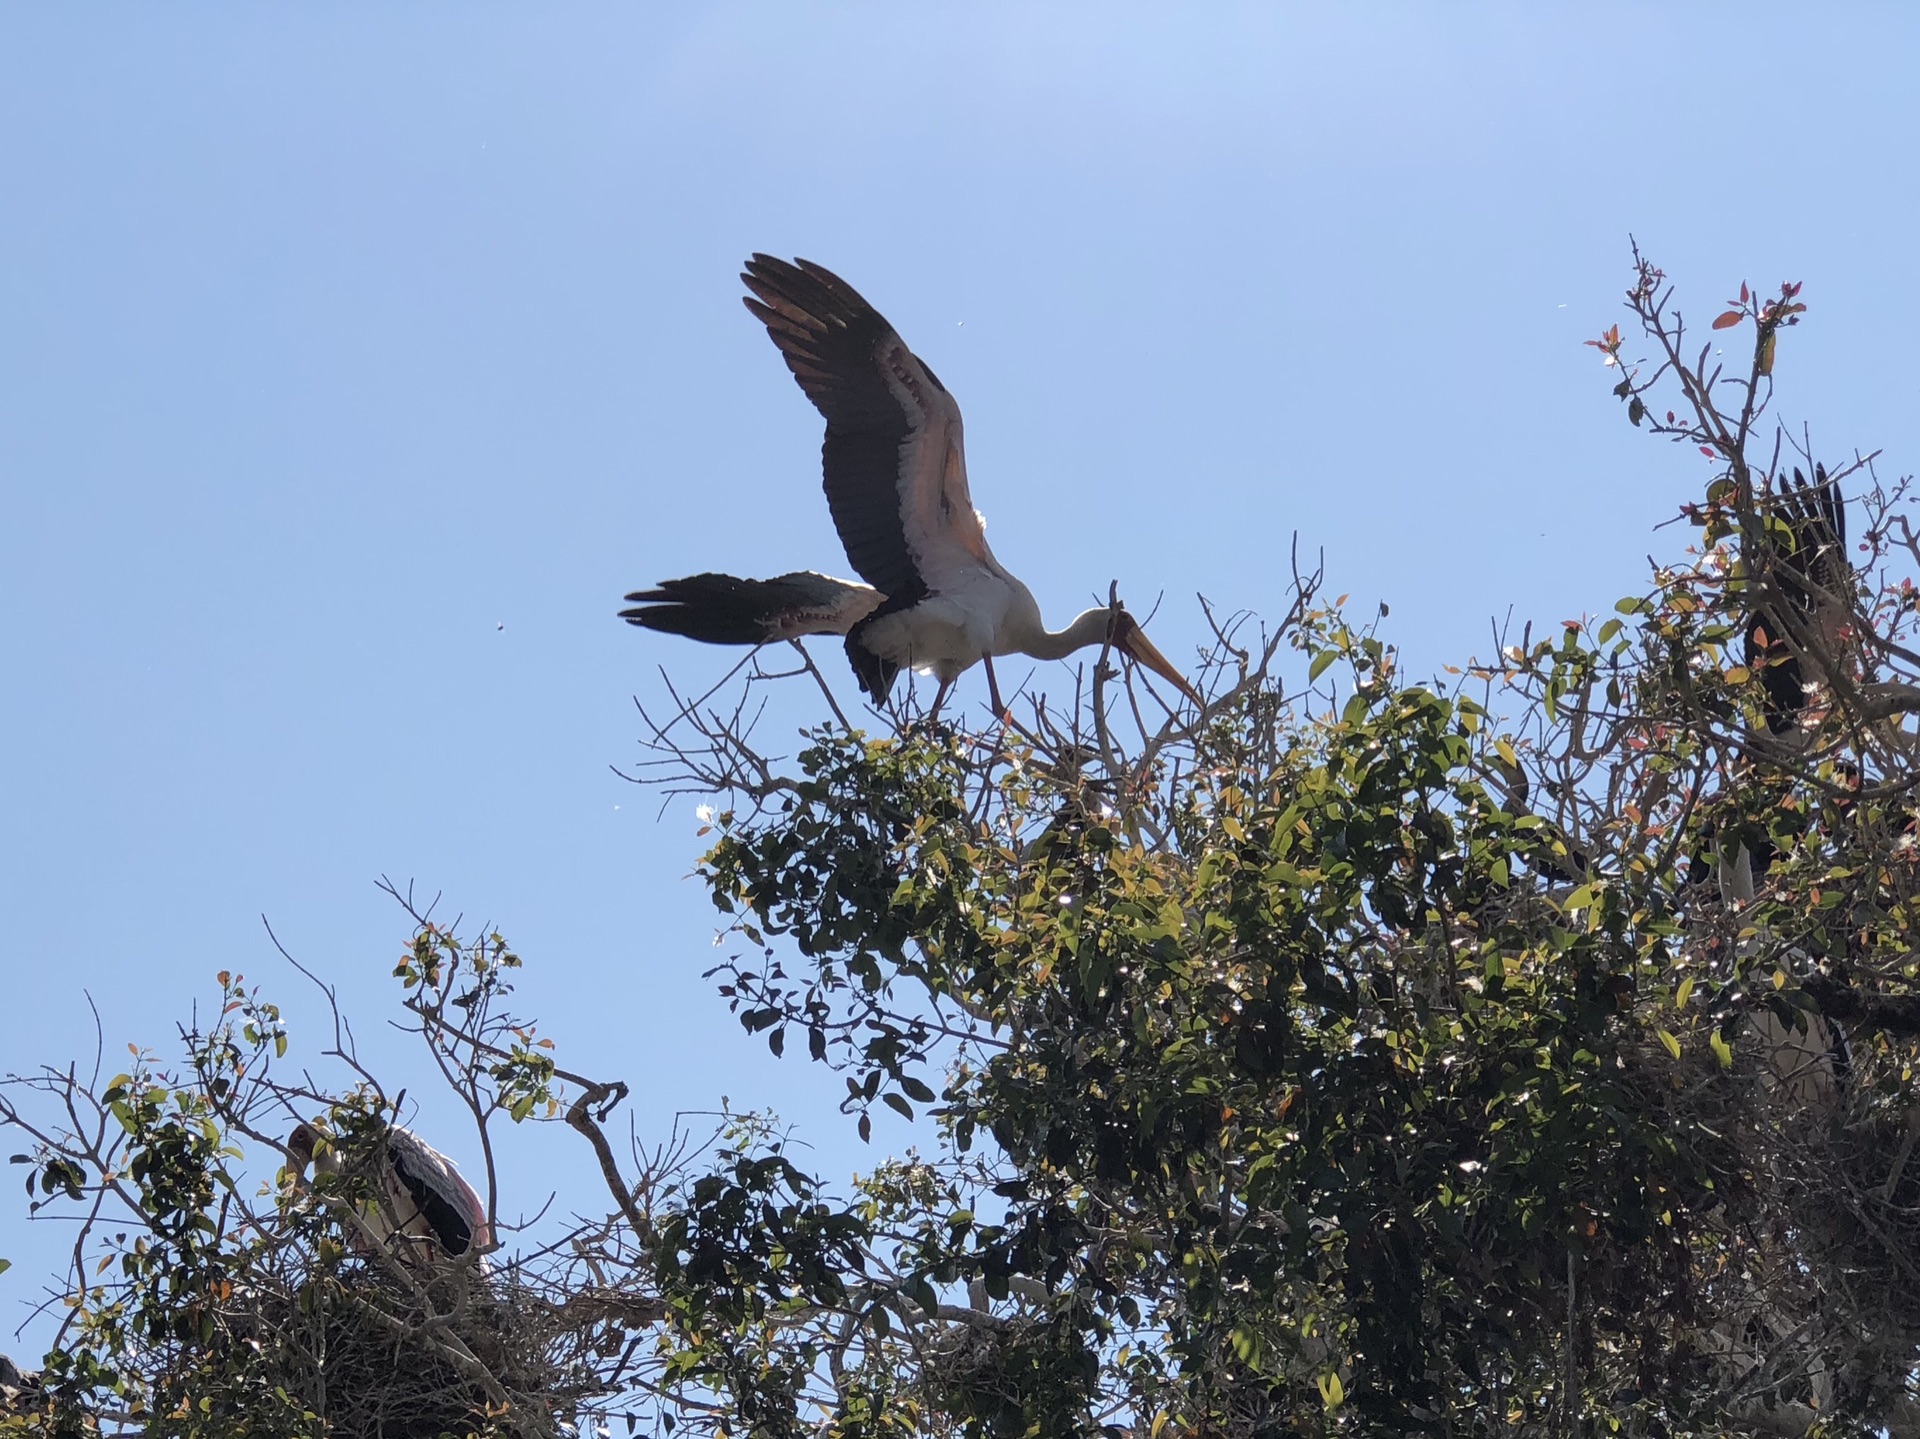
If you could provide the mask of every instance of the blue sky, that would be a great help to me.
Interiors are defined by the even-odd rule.
[[[738,264],[753,249],[820,260],[863,290],[965,405],[973,486],[1000,558],[1029,582],[1056,625],[1116,579],[1169,655],[1191,655],[1201,591],[1225,607],[1282,608],[1288,536],[1326,551],[1333,589],[1393,605],[1389,631],[1418,669],[1486,650],[1491,615],[1555,619],[1609,606],[1676,535],[1652,531],[1704,472],[1628,428],[1585,339],[1616,320],[1632,231],[1704,316],[1740,284],[1804,280],[1811,317],[1781,348],[1782,412],[1833,453],[1882,446],[1896,475],[1915,455],[1916,16],[1862,4],[1839,19],[1788,6],[413,6],[12,7],[0,15],[0,907],[6,923],[0,1069],[91,1054],[90,991],[109,1045],[164,1044],[223,967],[263,980],[312,1013],[259,923],[338,984],[393,1086],[429,1093],[412,1055],[377,1023],[406,924],[373,884],[381,873],[446,892],[446,910],[501,926],[531,963],[521,996],[578,1068],[631,1080],[642,1136],[725,1095],[799,1118],[831,1172],[869,1161],[831,1105],[839,1081],[742,1036],[698,975],[715,958],[690,801],[659,807],[609,771],[636,759],[634,699],[659,700],[658,664],[693,683],[722,663],[613,618],[627,588],[695,570],[846,569],[817,488],[818,420],[739,301]],[[0,1206],[0,1350],[63,1242]],[[506,1207],[537,1209],[552,1181],[582,1176],[565,1134],[517,1136]],[[875,1148],[911,1142],[904,1124],[881,1118]]]

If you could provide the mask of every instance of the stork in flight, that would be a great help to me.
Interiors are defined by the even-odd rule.
[[[371,1175],[374,1200],[359,1209],[372,1241],[413,1267],[428,1268],[477,1248],[476,1264],[481,1273],[488,1271],[483,1252],[492,1246],[492,1236],[485,1206],[452,1162],[410,1131],[396,1126],[388,1128],[374,1157]],[[294,1158],[297,1180],[310,1164],[321,1173],[339,1172],[339,1157],[332,1140],[303,1122],[288,1136],[287,1147]],[[363,1234],[357,1247],[365,1250],[369,1235]]]
[[[1199,706],[1205,702],[1120,606],[1088,609],[1059,632],[1046,629],[1031,591],[994,559],[968,489],[959,406],[927,365],[912,353],[886,320],[848,284],[817,264],[755,254],[747,263],[745,304],[765,327],[803,390],[825,419],[824,491],[848,559],[865,584],[807,571],[761,581],[705,572],[627,595],[629,623],[716,644],[760,644],[818,634],[842,635],[858,684],[876,705],[884,703],[901,668],[933,673],[939,683],[931,713],[936,714],[960,673],[984,660],[995,714],[1004,713],[992,658],[1015,653],[1052,660],[1103,643],[1156,673]]]

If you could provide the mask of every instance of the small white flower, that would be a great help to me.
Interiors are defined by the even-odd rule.
[[[697,820],[702,824],[710,824],[714,817],[714,811],[711,805],[703,803],[697,807],[695,812]]]

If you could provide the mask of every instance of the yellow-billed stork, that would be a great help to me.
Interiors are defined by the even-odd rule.
[[[931,673],[940,681],[931,713],[936,713],[958,675],[984,660],[995,712],[1003,712],[991,658],[1015,653],[1053,660],[1102,642],[1156,673],[1199,706],[1205,701],[1122,608],[1089,608],[1059,632],[1046,629],[1032,593],[994,558],[969,493],[959,406],[931,370],[851,286],[819,265],[755,254],[744,272],[747,308],[762,322],[807,396],[825,418],[824,491],[848,559],[865,584],[806,571],[760,581],[706,572],[630,594],[622,617],[637,625],[713,643],[754,645],[815,634],[842,634],[859,686],[877,704],[884,703],[901,668]]]
[[[374,1244],[416,1267],[429,1267],[477,1248],[476,1265],[483,1274],[487,1268],[484,1253],[493,1243],[486,1207],[452,1161],[407,1129],[389,1127],[373,1153],[369,1176],[373,1197],[358,1210],[367,1227],[354,1246],[364,1252]],[[340,1162],[335,1139],[302,1122],[288,1136],[287,1149],[294,1159],[296,1180],[310,1164],[317,1173],[338,1173]]]

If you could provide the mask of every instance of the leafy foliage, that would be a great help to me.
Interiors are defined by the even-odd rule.
[[[753,1436],[1920,1433],[1915,1066],[1916,736],[1920,681],[1906,485],[1880,486],[1868,459],[1821,470],[1768,419],[1781,340],[1805,314],[1798,285],[1732,300],[1710,328],[1752,348],[1730,372],[1691,348],[1664,276],[1641,260],[1627,299],[1639,333],[1594,341],[1631,425],[1707,462],[1682,511],[1697,541],[1609,614],[1499,637],[1497,654],[1418,682],[1384,639],[1298,571],[1281,621],[1221,618],[1201,665],[1205,713],[1173,714],[1101,662],[1074,695],[976,735],[899,715],[879,734],[823,724],[788,762],[755,747],[753,690],[781,676],[749,668],[730,704],[690,703],[652,730],[656,782],[717,800],[701,874],[729,930],[719,994],[772,1053],[842,1073],[845,1111],[865,1139],[877,1105],[915,1123],[920,1146],[835,1191],[801,1168],[775,1120],[729,1114],[715,1136],[617,1154],[604,1129],[625,1088],[562,1069],[550,1043],[508,1009],[516,957],[496,935],[464,942],[424,913],[396,972],[410,1019],[474,1122],[493,1207],[494,1122],[569,1125],[606,1179],[602,1210],[502,1263],[424,1276],[367,1247],[352,1165],[308,1185],[242,1171],[296,1117],[321,1120],[346,1151],[375,1144],[399,1108],[335,1036],[336,1088],[276,1078],[288,1035],[268,1001],[223,976],[223,1024],[185,1037],[189,1072],[169,1080],[149,1057],[102,1085],[56,1070],[17,1083],[69,1118],[43,1124],[9,1101],[0,1120],[33,1136],[30,1192],[88,1216],[81,1269],[32,1414],[0,1422],[74,1433],[89,1423],[170,1434],[551,1433],[616,1420],[649,1432]],[[1864,538],[1850,569],[1813,545],[1795,463],[1842,487]],[[351,1415],[313,1384],[316,1353],[415,1354],[413,1388],[380,1387],[369,1359]]]
[[[746,947],[721,973],[745,1028],[846,1070],[848,1110],[936,1104],[943,1150],[920,1166],[930,1201],[895,1220],[892,1272],[926,1315],[943,1299],[1047,1331],[1076,1361],[1039,1372],[998,1364],[991,1401],[916,1358],[918,1410],[963,1433],[1061,1432],[1065,1421],[1236,1435],[1337,1429],[1517,1432],[1597,1424],[1658,1432],[1907,1424],[1915,1337],[1906,1300],[1906,1122],[1912,1111],[1912,685],[1905,487],[1856,491],[1867,533],[1860,591],[1814,596],[1797,580],[1781,455],[1752,463],[1781,335],[1805,312],[1794,285],[1767,301],[1746,290],[1715,328],[1754,327],[1751,362],[1733,378],[1687,361],[1663,276],[1642,262],[1629,301],[1656,356],[1632,362],[1617,327],[1598,343],[1635,427],[1702,449],[1716,469],[1687,515],[1703,542],[1610,617],[1522,637],[1451,685],[1402,681],[1390,649],[1300,582],[1287,625],[1244,650],[1232,625],[1208,660],[1217,692],[1200,727],[1172,720],[1116,753],[1097,676],[1091,717],[1046,709],[1005,735],[813,733],[794,781],[740,786],[704,872]],[[1784,737],[1770,723],[1768,677],[1736,644],[1766,615],[1815,682]],[[1291,689],[1272,662],[1290,646],[1307,683]],[[695,754],[686,772],[713,774],[723,746]],[[1663,385],[1692,410],[1652,417]],[[1759,876],[1756,895],[1729,887],[1740,864]]]

